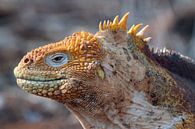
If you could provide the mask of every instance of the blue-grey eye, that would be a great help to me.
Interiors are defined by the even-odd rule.
[[[68,60],[68,55],[64,53],[62,53],[58,52],[60,53],[55,53],[51,55],[48,55],[45,60],[46,64],[48,64],[50,66],[55,67],[59,67],[67,63],[69,59]]]

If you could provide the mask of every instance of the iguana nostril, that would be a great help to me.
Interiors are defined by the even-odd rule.
[[[30,60],[27,58],[25,58],[24,61],[24,63],[28,63]]]
[[[25,58],[24,61],[25,64],[28,64],[32,62],[32,60],[28,58]]]

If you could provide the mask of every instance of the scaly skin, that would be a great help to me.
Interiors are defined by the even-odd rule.
[[[24,90],[32,94],[53,99],[65,105],[68,109],[74,113],[82,125],[86,129],[134,129],[195,129],[195,116],[193,109],[193,104],[189,101],[187,96],[195,97],[191,92],[184,88],[182,88],[180,83],[174,78],[170,72],[151,59],[144,51],[150,38],[145,38],[143,34],[148,27],[146,25],[141,31],[137,32],[141,25],[132,26],[127,32],[127,23],[128,13],[123,16],[119,23],[117,15],[112,22],[108,21],[100,24],[99,27],[100,31],[94,35],[87,32],[81,32],[75,33],[61,41],[38,48],[26,54],[14,70],[14,73],[17,79],[17,84]],[[59,53],[67,56],[68,60],[64,62],[59,59]]]

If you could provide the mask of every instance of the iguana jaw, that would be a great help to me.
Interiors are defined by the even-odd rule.
[[[46,72],[45,76],[37,76],[35,70],[34,71],[34,72],[27,70],[25,70],[25,68],[19,66],[14,69],[14,72],[18,86],[22,88],[23,90],[32,94],[39,95],[37,96],[42,96],[50,98],[53,98],[56,94],[56,96],[61,93],[59,91],[60,86],[65,85],[63,84],[67,83],[67,78],[63,77],[53,78],[55,77],[48,77],[47,74],[50,75],[48,71]],[[27,72],[22,72],[22,71],[26,71]],[[44,73],[43,71],[42,73]],[[56,92],[57,91],[59,92]]]

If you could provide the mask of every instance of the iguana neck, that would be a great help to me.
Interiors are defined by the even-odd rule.
[[[180,122],[187,117],[182,115],[174,117],[170,115],[168,111],[153,106],[145,100],[145,97],[143,93],[139,92],[135,92],[133,96],[132,97],[132,102],[126,103],[119,103],[117,104],[113,102],[108,103],[106,107],[102,107],[101,111],[96,111],[95,107],[94,109],[97,114],[91,115],[92,114],[87,114],[84,112],[80,112],[73,110],[72,111],[77,117],[85,129],[131,129],[138,129],[142,128],[149,129],[153,128],[160,127],[163,129],[167,127],[169,127],[173,128],[176,124]],[[147,124],[150,123],[152,124]]]
[[[165,69],[152,60],[152,57],[149,57],[145,52],[138,49],[135,43],[133,43],[131,38],[122,31],[118,31],[117,33],[109,32],[100,33],[96,34],[104,37],[103,44],[108,54],[103,63],[104,67],[118,73],[116,81],[122,79],[121,82],[126,82],[124,87],[128,87],[134,91],[143,91],[148,98],[151,103],[156,106],[156,105],[165,107],[169,107],[172,113],[189,112],[191,111],[190,104],[186,102],[185,93],[184,89],[182,89],[181,84],[176,81],[172,76],[169,71]],[[108,73],[110,72],[105,72]]]
[[[101,66],[104,72],[105,76],[102,80],[96,80],[96,82],[92,82],[88,85],[92,85],[95,87],[99,87],[96,91],[96,101],[95,105],[89,101],[89,103],[83,105],[83,108],[72,107],[72,103],[69,105],[67,102],[66,106],[72,110],[76,115],[82,124],[85,129],[105,129],[109,128],[116,129],[126,129],[133,128],[137,129],[142,128],[148,129],[160,127],[160,128],[164,128],[168,127],[173,128],[177,125],[176,124],[187,118],[187,114],[182,114],[176,113],[184,110],[182,106],[178,104],[182,98],[179,98],[178,94],[174,93],[174,88],[177,88],[176,83],[172,77],[168,74],[166,70],[156,66],[156,64],[150,60],[148,60],[146,56],[136,49],[135,45],[131,43],[131,39],[129,38],[122,32],[120,32],[124,34],[114,34],[105,32],[104,34],[96,34],[97,37],[101,37],[100,39],[106,52],[106,57],[101,61]],[[114,36],[122,36],[118,39]],[[116,40],[120,39],[120,41]]]

